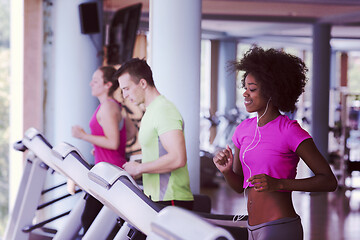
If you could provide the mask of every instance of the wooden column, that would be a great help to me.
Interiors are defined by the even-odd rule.
[[[340,86],[342,87],[346,87],[348,82],[347,74],[348,72],[348,54],[346,53],[341,53],[340,60]]]
[[[43,59],[42,55],[43,33],[42,5],[44,1],[38,0],[34,1],[24,1],[24,71],[23,86],[24,90],[23,105],[23,130],[25,131],[30,127],[34,127],[43,132]]]

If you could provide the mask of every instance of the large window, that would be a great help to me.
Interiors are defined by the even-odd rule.
[[[360,52],[358,51],[352,51],[354,52],[349,52],[349,56],[348,75],[348,86],[351,91],[358,93],[360,93]]]
[[[0,0],[0,193],[0,236],[4,235],[4,232],[8,216],[9,188],[9,169],[8,165],[9,153],[9,64],[10,60],[9,39],[9,0]]]

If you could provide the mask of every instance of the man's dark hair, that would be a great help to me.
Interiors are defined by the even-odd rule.
[[[154,80],[153,82],[152,70],[144,59],[134,58],[123,63],[119,69],[115,72],[114,76],[117,80],[121,75],[127,73],[132,77],[136,84],[139,83],[140,79],[145,79],[148,85],[154,87],[155,87]]]

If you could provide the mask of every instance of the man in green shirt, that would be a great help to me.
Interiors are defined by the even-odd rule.
[[[154,83],[151,70],[145,60],[135,58],[124,63],[115,74],[118,79],[120,88],[122,89],[123,97],[128,99],[138,105],[144,104],[146,109],[144,116],[142,118],[139,133],[139,140],[142,151],[142,162],[129,162],[124,164],[124,169],[131,175],[136,178],[142,175],[143,181],[144,193],[154,201],[166,205],[173,205],[183,207],[191,210],[193,207],[193,196],[190,189],[189,173],[188,173],[185,141],[183,129],[183,120],[177,108],[158,91]]]

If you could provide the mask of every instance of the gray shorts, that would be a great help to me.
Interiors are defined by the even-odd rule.
[[[289,240],[287,239],[295,240],[303,240],[303,230],[300,217],[298,216],[294,218],[289,218],[289,217],[276,220],[257,225],[251,226],[248,223],[248,240]]]

